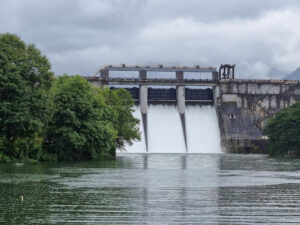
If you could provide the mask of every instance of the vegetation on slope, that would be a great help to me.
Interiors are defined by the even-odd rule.
[[[283,79],[288,80],[300,80],[300,67],[298,67],[295,71],[285,76]]]

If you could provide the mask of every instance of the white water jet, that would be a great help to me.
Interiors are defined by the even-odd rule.
[[[188,146],[188,152],[195,153],[221,153],[220,138],[220,134],[217,117],[216,110],[214,106],[187,106],[186,111],[186,123]]]
[[[141,135],[141,139],[140,141],[136,141],[130,146],[125,146],[125,151],[123,150],[117,150],[117,152],[138,153],[145,153],[146,151],[145,137],[144,132],[143,126],[142,117],[141,113],[140,108],[139,106],[134,106],[134,110],[133,115],[134,117],[140,120],[139,128],[140,128]]]
[[[147,115],[148,119],[147,123],[148,127],[148,153],[185,153],[186,151],[181,120],[177,108],[174,106],[160,105],[149,105]],[[220,140],[220,135],[215,107],[211,106],[187,106],[185,115],[188,152],[193,153],[221,153]],[[132,146],[126,146],[126,152],[131,153],[146,153],[145,139],[140,108],[136,106],[133,115],[140,120],[141,142],[134,142]],[[122,151],[118,150],[118,152],[124,152]]]
[[[185,153],[186,151],[180,117],[177,109],[175,106],[163,105],[151,105],[148,109],[148,143],[149,149],[147,150],[151,153]]]

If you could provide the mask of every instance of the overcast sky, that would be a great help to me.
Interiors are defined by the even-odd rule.
[[[218,66],[222,63],[237,64],[238,77],[277,78],[293,71],[300,66],[300,0],[150,0],[0,0],[0,33],[10,32],[18,35],[28,43],[33,43],[50,59],[53,70],[56,74],[66,73],[71,74],[91,75],[96,72],[101,65],[124,63],[130,65],[155,65],[159,64],[172,65],[189,65]]]

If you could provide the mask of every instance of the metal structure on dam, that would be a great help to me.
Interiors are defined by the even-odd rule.
[[[113,88],[123,87],[129,91],[134,99],[140,106],[145,134],[146,147],[148,148],[147,131],[147,117],[148,105],[152,103],[172,103],[177,105],[178,112],[180,116],[186,148],[187,148],[187,142],[185,118],[185,109],[186,104],[210,104],[216,107],[221,138],[221,145],[223,152],[251,152],[260,153],[264,152],[264,147],[266,140],[262,134],[262,130],[266,120],[277,112],[286,107],[291,105],[300,100],[300,81],[235,79],[235,65],[224,64],[220,66],[218,70],[214,67],[204,67],[198,66],[190,67],[186,66],[176,67],[167,67],[160,65],[156,67],[152,66],[127,66],[123,64],[119,66],[106,66],[100,69],[98,73],[93,76],[85,78],[90,82],[96,85],[103,86],[109,86]],[[174,78],[153,78],[147,75],[154,72],[162,74],[167,73],[174,73]],[[113,71],[118,71],[126,74],[116,77],[109,74]],[[139,74],[135,77],[130,77],[126,76],[127,71],[129,73],[135,72]],[[208,78],[203,76],[203,74],[211,74]],[[196,77],[190,77],[191,73],[196,74]],[[165,86],[168,88],[161,88]]]

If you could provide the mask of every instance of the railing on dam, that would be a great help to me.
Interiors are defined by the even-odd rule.
[[[138,85],[159,86],[176,86],[180,85],[187,86],[217,86],[219,82],[218,80],[210,79],[174,79],[168,78],[170,79],[162,78],[149,78],[145,79],[135,78],[112,78],[90,77],[86,77],[86,78],[89,82],[101,85]]]
[[[161,64],[157,66],[142,66],[138,65],[134,66],[130,66],[123,64],[119,65],[108,65],[101,68],[100,69],[96,74],[100,72],[105,70],[108,71],[141,71],[160,72],[175,72],[179,71],[186,72],[215,72],[218,70],[214,67],[206,67],[197,65],[193,66],[165,66]]]

